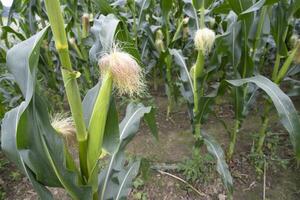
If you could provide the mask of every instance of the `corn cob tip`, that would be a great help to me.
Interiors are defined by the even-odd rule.
[[[66,115],[62,114],[56,114],[52,117],[51,122],[52,127],[56,130],[56,131],[64,136],[67,136],[76,135],[76,131],[74,123],[71,117],[66,117]]]
[[[215,32],[212,30],[207,28],[203,28],[198,30],[197,31],[194,38],[194,42],[195,46],[198,51],[202,51],[205,54],[209,53],[214,43],[215,39]]]
[[[144,78],[144,74],[142,69],[135,59],[129,54],[121,51],[116,48],[114,48],[110,53],[103,56],[99,61],[99,66],[101,73],[101,77],[105,76],[106,72],[110,72],[113,78],[114,87],[117,91],[119,95],[124,95],[126,94],[130,96],[139,96],[144,93],[146,88]]]

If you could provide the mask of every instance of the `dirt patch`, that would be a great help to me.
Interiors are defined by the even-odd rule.
[[[170,119],[166,119],[166,113],[167,103],[166,98],[162,97],[158,97],[155,99],[155,103],[157,106],[157,112],[156,116],[157,124],[159,132],[159,137],[158,142],[153,138],[145,124],[142,124],[140,131],[129,145],[128,148],[128,152],[135,155],[142,156],[151,160],[151,161],[158,162],[172,163],[176,162],[181,161],[185,158],[191,154],[191,147],[194,143],[194,139],[189,129],[190,125],[188,114],[185,110],[183,106],[179,109],[172,115]]]

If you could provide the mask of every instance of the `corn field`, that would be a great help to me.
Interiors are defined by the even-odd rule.
[[[300,120],[299,116],[300,102],[300,0],[92,0],[13,0],[8,6],[8,1],[0,0],[0,121],[1,125],[0,180],[0,200],[35,199],[49,200],[56,199],[95,200],[164,200],[223,199],[251,200],[255,199],[294,200],[300,199]]]

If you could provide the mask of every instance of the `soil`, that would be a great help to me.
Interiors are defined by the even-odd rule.
[[[133,189],[130,195],[129,199],[134,200],[143,199],[156,200],[215,200],[223,200],[228,199],[226,192],[221,180],[216,172],[211,175],[207,182],[189,182],[204,195],[198,194],[188,187],[188,185],[169,175],[160,173],[157,169],[164,171],[184,180],[186,178],[180,171],[176,170],[178,164],[191,157],[192,153],[192,148],[195,142],[191,131],[189,118],[185,104],[179,103],[173,111],[170,118],[166,120],[167,105],[167,101],[166,97],[159,93],[154,95],[157,108],[157,114],[156,118],[159,131],[159,140],[157,141],[152,137],[149,130],[145,124],[142,124],[139,132],[128,147],[128,153],[146,159],[151,165],[149,177]],[[266,199],[275,200],[295,200],[300,199],[300,170],[296,168],[291,145],[287,133],[280,124],[275,111],[272,115],[271,126],[270,132],[274,134],[268,137],[265,151],[266,155],[275,154],[280,156],[273,160],[268,159],[265,173],[257,174],[255,166],[249,157],[255,133],[259,130],[260,124],[260,116],[259,116],[261,105],[257,105],[256,110],[252,110],[243,124],[238,136],[238,140],[233,160],[229,165],[234,181],[234,199],[239,200],[252,200],[263,199],[263,190],[265,190]],[[5,158],[2,152],[0,152],[0,200],[36,200],[38,198],[27,178],[22,175],[16,168],[16,167]],[[229,102],[224,101],[215,106],[218,119],[214,116],[210,116],[203,128],[217,140],[225,150],[228,144],[228,134],[219,119],[224,120],[228,127],[231,127],[233,112]],[[61,189],[55,188],[51,190],[56,199],[68,199],[65,194]],[[272,148],[275,138],[277,146]],[[264,175],[266,180],[264,185]],[[274,157],[268,156],[269,159]]]

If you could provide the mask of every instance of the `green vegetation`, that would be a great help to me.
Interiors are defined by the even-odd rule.
[[[162,112],[154,104],[152,93],[163,91],[168,100],[165,118],[171,121],[176,114],[176,108],[184,102],[190,119],[191,135],[195,140],[191,158],[179,165],[179,171],[190,183],[207,181],[215,168],[222,180],[229,199],[233,198],[234,186],[230,168],[245,120],[257,109],[261,117],[261,123],[255,124],[259,129],[253,140],[245,141],[253,147],[249,155],[260,175],[266,166],[272,166],[273,161],[284,167],[290,162],[281,158],[280,151],[282,143],[279,135],[270,129],[271,116],[276,112],[282,125],[289,134],[290,146],[297,165],[300,161],[300,119],[292,98],[299,96],[300,46],[299,26],[300,22],[300,1],[296,0],[161,0],[100,0],[96,1],[84,0],[14,0],[8,15],[0,18],[1,31],[0,44],[0,92],[1,148],[6,155],[28,178],[41,199],[54,199],[47,187],[59,187],[64,189],[72,199],[127,199],[132,184],[136,191],[133,195],[135,199],[148,199],[147,193],[138,190],[147,186],[139,175],[140,159],[128,159],[125,155],[126,147],[138,131],[141,120],[145,121],[155,139],[159,139],[155,112]],[[227,121],[222,122],[228,135],[228,144],[220,144],[205,127],[209,116],[218,117],[214,107],[221,98],[229,99],[234,115]],[[20,180],[21,174],[13,170],[9,175],[12,180]],[[0,169],[7,164],[0,160]],[[0,199],[4,198],[5,192],[0,191]],[[4,13],[0,2],[0,13]],[[62,118],[54,118],[60,113]]]

